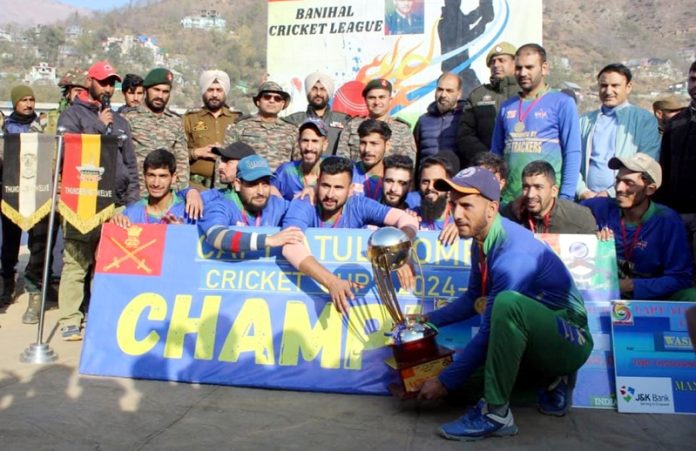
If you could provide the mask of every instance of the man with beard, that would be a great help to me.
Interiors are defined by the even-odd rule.
[[[299,127],[299,148],[301,160],[284,163],[276,170],[271,179],[272,184],[286,200],[290,201],[306,188],[315,187],[319,174],[319,165],[329,145],[328,139],[329,129],[321,119],[313,118],[307,118]]]
[[[228,76],[225,72],[218,70],[207,70],[200,75],[199,84],[203,103],[203,107],[187,111],[183,117],[183,124],[189,151],[192,187],[201,188],[210,188],[214,186],[215,164],[216,155],[211,149],[221,146],[225,139],[225,133],[230,130],[240,113],[231,111],[225,102],[230,89],[230,81]]]
[[[440,150],[457,150],[457,130],[462,112],[463,102],[461,98],[461,78],[454,73],[444,73],[438,78],[435,93],[435,101],[428,106],[427,112],[418,119],[414,131],[414,135],[417,148],[416,167],[423,158],[433,155]]]
[[[329,107],[329,103],[334,94],[335,87],[334,82],[328,75],[318,72],[314,72],[307,76],[304,83],[308,104],[306,111],[293,113],[286,118],[287,121],[298,126],[302,124],[307,118],[317,118],[322,120],[326,125],[328,129],[328,148],[331,155],[335,154],[338,144],[340,134],[344,128],[350,117],[344,113],[332,111]]]
[[[692,287],[692,262],[684,223],[675,211],[651,200],[662,183],[662,171],[659,163],[645,153],[637,153],[628,157],[613,157],[608,164],[610,169],[618,171],[615,184],[616,198],[598,197],[583,202],[592,212],[600,229],[599,239],[615,239],[621,297],[625,299],[694,300],[693,290],[685,290]]]
[[[386,206],[364,196],[351,196],[353,165],[351,161],[343,157],[331,156],[323,160],[320,165],[320,174],[316,191],[317,205],[312,205],[308,199],[296,199],[291,202],[283,223],[283,228],[297,227],[303,231],[309,227],[330,228],[362,228],[367,225],[382,226],[386,225],[401,228],[412,240],[417,232],[417,220],[407,212]],[[355,283],[341,279],[323,267],[302,243],[284,245],[283,254],[293,266],[311,277],[317,282],[327,288],[332,301],[339,312],[348,313],[350,300],[354,298],[353,289],[360,288]],[[398,270],[399,279],[403,288],[408,289],[414,285],[413,273],[407,264]]]
[[[150,71],[145,78],[143,84],[146,91],[144,104],[138,105],[135,109],[125,112],[123,116],[130,124],[137,162],[141,196],[146,195],[146,190],[142,168],[145,157],[154,149],[163,148],[174,154],[177,161],[177,190],[189,186],[189,154],[186,147],[186,140],[180,116],[176,113],[167,108],[171,93],[173,78],[172,72],[164,68],[157,68]]]
[[[2,248],[0,252],[1,271],[3,282],[3,288],[0,297],[0,308],[6,304],[10,304],[14,300],[15,282],[15,268],[18,262],[20,243],[22,230],[3,213],[0,214],[2,223]],[[35,99],[33,91],[28,85],[18,85],[11,90],[11,96],[13,111],[5,121],[2,127],[2,133],[42,133],[42,128],[35,110]],[[32,251],[32,257],[25,273],[25,279],[30,269],[38,270],[38,274],[33,270],[32,275],[37,276],[41,280],[43,256]],[[45,224],[39,223],[36,227],[46,232]],[[33,324],[39,320],[33,321],[36,315],[32,315],[31,321],[23,321],[28,324]],[[2,197],[1,172],[0,174],[0,200]],[[31,229],[30,237],[34,236]],[[38,268],[33,263],[39,263]],[[46,237],[43,232],[44,243]],[[29,303],[32,304],[33,297]],[[29,242],[37,241],[34,239]]]
[[[508,42],[499,42],[487,53],[486,62],[490,72],[490,82],[478,87],[471,92],[462,115],[457,135],[458,151],[462,167],[472,166],[472,160],[477,154],[490,151],[496,116],[501,104],[509,98],[517,94],[519,87],[514,76],[515,68],[515,56],[516,48]]]
[[[279,84],[272,81],[266,81],[260,86],[257,94],[253,99],[258,109],[257,114],[240,119],[226,135],[226,144],[238,141],[244,142],[254,148],[255,152],[267,160],[271,170],[275,170],[282,164],[295,159],[294,150],[297,143],[297,127],[279,116],[280,112],[288,107],[291,97]]]
[[[483,375],[483,398],[463,416],[452,422],[442,425],[439,431],[445,438],[455,440],[479,440],[487,437],[515,435],[518,431],[509,407],[510,396],[519,374],[531,371],[547,388],[540,393],[539,410],[546,415],[564,416],[572,404],[572,376],[589,357],[593,343],[587,324],[587,314],[582,297],[565,265],[552,249],[525,229],[498,214],[500,192],[498,182],[490,172],[480,167],[471,167],[463,170],[451,179],[438,181],[435,186],[438,190],[450,192],[450,202],[460,238],[471,238],[471,272],[467,291],[447,306],[430,312],[422,321],[428,321],[439,327],[481,315],[481,324],[478,331],[450,366],[433,379],[427,380],[419,392],[419,398],[428,400],[441,398],[454,390],[465,390],[469,394],[478,392],[471,377],[477,373]]]
[[[414,210],[418,216],[420,221],[419,228],[421,230],[441,231],[446,227],[453,224],[448,203],[448,196],[446,191],[438,191],[435,187],[435,182],[438,180],[452,177],[455,169],[452,163],[440,155],[436,155],[424,159],[420,168],[419,184],[420,202],[420,206]]]
[[[126,74],[121,85],[121,89],[124,99],[124,104],[119,108],[118,112],[121,113],[135,108],[142,103],[145,93],[143,85],[143,78],[135,74]]]
[[[413,162],[408,156],[402,155],[390,155],[384,159],[384,172],[382,198],[380,202],[385,205],[403,210],[412,210],[418,206],[420,200],[417,192],[412,192],[414,166]]]
[[[368,117],[356,117],[350,120],[341,134],[336,154],[348,158],[352,161],[358,161],[360,153],[360,140],[358,129],[361,123],[369,118],[385,122],[391,130],[391,152],[397,154],[403,154],[415,159],[416,155],[416,147],[414,137],[407,122],[400,118],[394,118],[389,115],[392,92],[392,85],[387,79],[374,79],[367,83],[362,92],[368,111]]]
[[[519,224],[535,233],[594,234],[597,230],[596,222],[590,210],[571,201],[558,198],[558,187],[555,181],[555,172],[552,166],[546,161],[538,160],[528,164],[523,170],[522,177],[522,196],[516,200],[502,208],[501,215]]]
[[[108,108],[101,107],[104,97],[113,95],[115,83],[121,79],[112,66],[106,61],[99,61],[89,69],[87,78],[88,90],[81,93],[61,115],[58,123],[59,127],[65,127],[67,132],[76,133],[104,134],[111,133],[116,136],[125,136],[125,139],[119,140],[119,152],[116,169],[116,206],[123,206],[139,199],[138,178],[136,160],[133,149],[130,127],[122,116]],[[64,223],[64,249],[63,256],[64,264],[60,282],[58,300],[62,340],[75,341],[82,339],[80,327],[84,314],[79,310],[87,298],[91,281],[91,271],[100,234],[100,227],[86,234],[81,233],[71,225]]]
[[[540,159],[547,161],[553,166],[557,176],[557,183],[560,188],[560,197],[569,200],[574,200],[581,162],[581,146],[579,122],[577,108],[573,99],[564,93],[552,91],[545,82],[545,78],[548,74],[548,66],[545,49],[537,44],[530,43],[522,46],[516,51],[515,68],[515,75],[521,90],[520,95],[512,97],[502,104],[496,120],[492,142],[491,151],[505,159],[510,169],[510,175],[502,198],[502,202],[510,202],[521,194],[521,178],[522,168],[532,161]]]
[[[218,173],[221,182],[227,184],[227,188],[219,190],[208,190],[202,194],[205,204],[205,216],[198,221],[198,225],[208,244],[217,249],[236,253],[259,250],[264,248],[281,246],[287,243],[303,243],[304,236],[298,228],[292,227],[271,235],[254,232],[245,232],[247,226],[279,226],[287,208],[288,202],[276,196],[271,195],[270,170],[266,161],[254,153],[254,149],[242,142],[236,142],[222,149],[216,149],[221,160]]]

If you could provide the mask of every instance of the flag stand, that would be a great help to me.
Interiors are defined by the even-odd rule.
[[[49,216],[46,252],[43,271],[42,281],[41,304],[36,342],[27,347],[20,356],[20,361],[25,363],[40,364],[52,363],[58,359],[58,355],[52,350],[48,344],[43,342],[45,307],[48,290],[50,269],[50,252],[52,252],[53,240],[53,231],[55,226],[56,206],[59,180],[63,149],[63,138],[64,128],[59,127],[57,135],[58,143],[57,150],[55,171],[53,176],[51,206]]]

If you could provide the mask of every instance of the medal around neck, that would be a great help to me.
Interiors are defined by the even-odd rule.
[[[399,382],[391,384],[389,388],[394,395],[404,398],[409,398],[416,395],[425,381],[435,377],[451,363],[453,350],[438,346],[436,341],[437,329],[432,324],[416,322],[405,317],[399,304],[391,273],[407,263],[414,250],[410,239],[402,230],[392,227],[384,227],[374,232],[369,238],[367,255],[372,265],[373,276],[379,299],[389,314],[394,324],[389,334],[393,357],[386,362],[399,373]]]

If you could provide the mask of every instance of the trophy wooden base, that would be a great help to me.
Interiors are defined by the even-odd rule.
[[[451,364],[454,351],[446,347],[438,346],[436,352],[428,356],[417,358],[412,360],[404,359],[397,360],[393,357],[384,361],[391,367],[396,370],[399,377],[399,382],[395,382],[389,385],[389,390],[393,395],[402,399],[409,399],[415,397],[424,383],[428,380],[438,376],[442,370]]]

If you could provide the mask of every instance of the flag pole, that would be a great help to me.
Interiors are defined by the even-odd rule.
[[[51,206],[49,214],[48,230],[42,279],[41,303],[36,342],[30,345],[20,356],[20,361],[25,363],[42,364],[54,362],[58,359],[58,355],[52,350],[48,344],[43,342],[44,321],[46,300],[48,291],[50,268],[50,255],[53,245],[53,232],[55,225],[56,207],[59,181],[63,150],[63,145],[65,128],[59,127],[57,133],[57,151],[55,169],[53,176]]]

